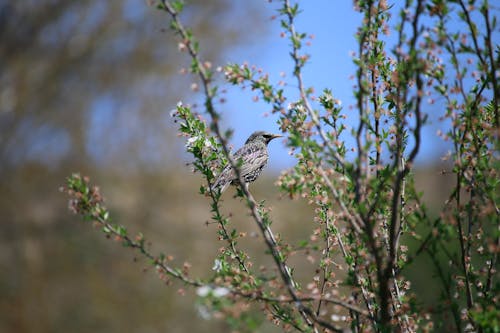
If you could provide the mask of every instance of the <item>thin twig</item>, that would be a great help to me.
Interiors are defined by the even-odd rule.
[[[325,290],[326,285],[329,279],[329,275],[330,273],[328,267],[329,265],[327,261],[331,260],[330,259],[331,246],[332,246],[331,242],[330,229],[330,219],[328,216],[328,208],[322,205],[321,209],[323,210],[325,217],[326,215],[324,232],[325,234],[324,238],[326,244],[323,250],[323,278],[321,284],[320,291],[320,295],[323,295]],[[316,311],[316,315],[319,317],[322,304],[322,300],[319,300],[318,305]]]
[[[304,310],[305,307],[297,296],[294,279],[292,278],[290,270],[284,262],[273,234],[269,226],[263,220],[258,210],[258,205],[246,186],[237,163],[231,155],[228,148],[226,140],[223,136],[218,125],[218,120],[219,116],[215,109],[213,104],[214,92],[210,84],[211,80],[200,58],[192,43],[189,42],[190,38],[186,30],[178,18],[178,14],[168,1],[160,0],[165,9],[171,16],[176,25],[176,31],[185,42],[189,54],[196,64],[197,71],[203,86],[205,97],[205,107],[212,120],[212,128],[215,134],[220,141],[224,153],[229,163],[235,172],[241,190],[246,200],[252,216],[262,233],[266,244],[270,251],[288,291],[293,299],[296,300],[295,304],[299,312],[309,326],[316,330],[313,323],[316,320],[311,318]]]
[[[299,47],[294,43],[292,43],[292,49],[291,56],[295,64],[294,75],[297,80],[300,98],[307,112],[320,136],[324,145],[328,148],[329,152],[339,165],[345,170],[346,163],[345,159],[339,154],[333,146],[331,140],[329,140],[320,123],[318,116],[310,104],[309,99],[306,93],[306,89],[303,80],[301,70],[302,64],[299,55]],[[289,0],[284,0],[284,8],[288,18],[289,30],[292,38],[297,38],[297,34],[295,30],[294,19],[293,15],[291,13]]]

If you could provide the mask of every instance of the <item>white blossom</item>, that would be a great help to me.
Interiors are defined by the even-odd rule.
[[[214,267],[213,265],[212,270],[217,271],[215,272],[219,272],[221,271],[223,267],[222,265],[222,261],[218,259],[215,259],[214,262]]]
[[[198,135],[193,137],[189,138],[187,141],[185,146],[188,148],[191,148],[199,139]]]
[[[207,148],[213,148],[212,142],[208,139],[205,139],[204,142],[204,146]]]
[[[214,287],[207,285],[205,285],[198,288],[197,287],[196,294],[200,297],[206,297],[210,295],[211,295],[217,298],[223,297],[230,293],[230,290],[224,287],[218,287],[212,288]]]
[[[222,287],[216,287],[213,292],[213,296],[218,298],[226,296],[230,292],[229,289]]]
[[[182,101],[178,101],[176,105],[176,108],[171,110],[169,113],[170,117],[175,117],[177,113],[179,108],[182,107],[183,107],[183,105]]]
[[[212,291],[212,287],[208,286],[209,285],[205,285],[198,288],[197,287],[196,294],[201,297],[205,297]]]

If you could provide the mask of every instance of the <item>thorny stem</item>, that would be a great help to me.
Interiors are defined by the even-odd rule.
[[[367,311],[347,302],[336,299],[326,297],[304,296],[299,297],[299,300],[303,302],[321,301],[321,302],[334,304],[339,305],[345,308],[355,312],[360,315],[362,315],[373,319],[374,317],[370,315]],[[291,298],[281,297],[271,297],[248,294],[248,296],[252,295],[256,299],[273,302],[292,303],[296,301]]]
[[[430,251],[426,248],[425,250],[428,254],[436,269],[437,270],[439,279],[440,279],[445,290],[446,296],[449,301],[453,300],[453,295],[452,295],[449,287],[450,285],[450,281],[447,281],[446,278],[447,276],[443,270],[442,264],[435,255],[435,254]],[[450,305],[450,309],[453,315],[454,322],[456,329],[457,333],[462,332],[462,327],[460,319],[460,314],[457,307],[451,306]]]
[[[250,274],[250,272],[246,265],[245,261],[241,256],[238,250],[236,249],[236,245],[234,239],[230,235],[224,223],[221,222],[221,219],[217,219],[218,224],[222,230],[224,239],[228,242],[232,253],[235,257],[238,262],[239,266],[248,274]],[[221,218],[221,214],[219,208],[219,199],[216,194],[212,190],[212,184],[209,184],[209,190],[210,188],[209,194],[211,198],[214,203],[214,209],[217,216]]]
[[[291,54],[293,61],[294,59],[295,67],[294,74],[297,80],[300,97],[308,114],[313,122],[324,144],[340,166],[345,170],[346,163],[344,159],[334,148],[331,141],[327,137],[321,125],[317,115],[310,104],[306,91],[301,72],[301,61],[299,58],[299,48],[294,44],[292,44],[293,49]],[[291,36],[295,39],[297,34],[295,30],[294,21],[294,17],[289,10],[291,10],[289,0],[284,0],[284,9],[287,14],[289,27]],[[355,215],[356,217],[349,219],[351,226],[358,234],[362,231],[359,225],[361,221],[359,216]],[[335,198],[339,198],[339,196],[325,173],[322,173],[322,177],[327,183]],[[338,201],[341,205],[343,210],[347,211],[347,208],[343,202],[339,199]],[[346,216],[352,216],[351,214]]]
[[[317,330],[313,323],[314,322],[319,322],[317,316],[313,316],[313,314],[301,301],[297,295],[296,284],[292,276],[289,268],[284,261],[283,257],[279,249],[273,233],[270,228],[270,227],[262,218],[258,210],[258,205],[250,192],[244,182],[240,182],[240,187],[246,199],[251,211],[252,216],[256,222],[264,238],[265,242],[268,247],[277,266],[282,279],[298,310],[308,325],[316,331]],[[330,324],[326,327],[335,331],[341,332],[343,330]],[[238,174],[240,170],[236,170]]]
[[[214,106],[213,100],[215,96],[215,91],[211,85],[212,80],[207,70],[203,65],[203,63],[191,40],[192,39],[183,25],[178,16],[179,14],[167,0],[160,0],[163,7],[170,15],[173,22],[175,22],[175,32],[178,33],[185,44],[189,54],[196,65],[197,73],[202,83],[205,99],[205,107],[212,120],[212,129],[220,142],[224,153],[229,162],[234,169],[237,170],[237,162],[231,157],[226,138],[223,136],[218,123],[219,115]]]
[[[317,169],[323,180],[327,186],[341,208],[345,216],[349,218],[349,222],[351,223],[351,227],[359,233],[361,233],[361,231],[358,223],[361,223],[359,216],[356,214],[351,214],[345,204],[343,200],[340,199],[340,195],[328,177],[325,171],[321,165],[317,165]],[[364,286],[360,282],[360,278],[358,272],[353,268],[354,272],[355,282],[361,289],[364,301],[372,318],[375,318],[375,314],[368,292]],[[342,252],[344,258],[346,259],[348,255],[340,234],[337,232],[337,239]]]
[[[358,92],[356,93],[359,116],[359,122],[356,134],[356,141],[358,157],[357,157],[354,181],[355,181],[355,202],[360,202],[365,199],[362,196],[362,188],[361,181],[364,177],[361,176],[363,168],[366,167],[366,152],[363,146],[362,139],[363,130],[364,128],[367,115],[367,111],[365,108],[365,97],[367,93],[363,78],[365,75],[365,67],[368,62],[366,58],[367,55],[364,51],[365,46],[368,36],[367,31],[371,31],[371,26],[372,22],[371,18],[373,3],[373,1],[369,1],[369,7],[367,11],[369,17],[365,17],[364,21],[368,26],[360,29],[359,46],[358,52],[360,59],[360,64],[357,71]],[[365,224],[368,223],[365,218]]]
[[[181,271],[170,266],[165,263],[165,260],[160,260],[159,257],[154,255],[145,247],[143,242],[135,241],[130,238],[130,236],[121,234],[117,231],[115,227],[100,216],[94,216],[96,222],[100,224],[102,228],[111,231],[109,232],[119,239],[123,240],[127,246],[137,250],[145,257],[151,260],[158,270],[159,269],[169,275],[183,282],[188,285],[196,287],[200,287],[204,285],[202,282],[195,280],[191,279],[181,272]]]
[[[399,210],[403,181],[409,172],[420,147],[420,130],[422,123],[420,111],[422,96],[422,92],[423,82],[418,71],[415,75],[415,81],[417,90],[414,109],[416,122],[413,132],[415,143],[404,165],[400,164],[403,158],[403,133],[399,129],[396,135],[396,140],[395,163],[397,171],[395,180],[393,186],[391,216],[389,227],[389,255],[383,272],[377,271],[380,285],[379,288],[379,294],[381,305],[381,323],[386,327],[389,325],[391,316],[389,310],[389,304],[388,300],[392,297],[389,285],[391,281],[396,279],[395,272],[395,264],[397,260],[397,249],[399,246],[399,238],[401,227],[400,211]],[[418,19],[423,10],[423,1],[419,0],[411,23],[413,32],[412,38],[409,44],[410,48],[409,54],[414,57],[414,61],[418,63],[416,43],[419,35]],[[403,87],[403,93],[398,85],[396,97],[397,95],[398,100],[396,104],[397,115],[396,113],[397,128],[400,129],[406,115],[406,113],[401,109],[403,101],[407,99],[408,92],[407,87]],[[402,35],[402,27],[406,19],[406,14],[404,14],[399,32],[400,39],[399,40],[398,48],[400,50],[403,42]],[[398,282],[393,281],[394,285]],[[397,58],[400,59],[399,53]]]
[[[498,251],[494,253],[493,253],[489,264],[487,278],[484,288],[485,295],[490,298],[494,296],[495,295],[490,295],[491,290],[493,285],[493,280],[495,273],[497,265],[498,257]],[[495,244],[496,248],[500,248],[500,237],[496,236]],[[497,232],[500,233],[500,223],[498,223],[498,227]]]
[[[500,93],[496,75],[497,69],[497,62],[494,57],[493,51],[492,38],[492,30],[490,21],[489,16],[489,4],[487,0],[483,5],[484,10],[483,15],[485,20],[486,28],[485,45],[486,43],[487,52],[490,62],[490,71],[489,75],[493,86],[493,97],[495,108],[495,125],[498,131],[500,128]]]
[[[474,302],[472,294],[470,279],[469,264],[467,263],[470,259],[470,257],[467,250],[469,242],[469,236],[466,236],[464,233],[460,211],[462,203],[461,197],[462,187],[462,181],[465,179],[464,172],[465,167],[461,161],[457,158],[458,168],[456,176],[456,182],[455,199],[457,212],[455,215],[458,232],[458,238],[461,256],[460,261],[465,279],[465,284],[467,307],[470,311]],[[462,8],[463,13],[470,30],[477,56],[483,66],[485,63],[484,58],[482,57],[477,40],[477,36],[470,20],[470,15],[462,0],[459,3]],[[460,140],[454,142],[454,146],[457,156],[462,156],[465,149],[464,143],[467,134],[472,130],[467,122],[465,125],[463,130],[457,127],[458,125],[454,126],[453,130],[456,136],[460,131],[462,133]],[[448,37],[448,45],[451,54],[454,60],[453,62],[454,68],[457,74],[461,71],[458,66],[457,53],[453,41]],[[463,84],[463,78],[461,75],[457,75],[458,77],[459,90],[465,103],[468,99]],[[466,240],[468,244],[464,244]],[[475,105],[473,107],[475,110]]]
[[[171,267],[167,264],[163,254],[159,255],[155,255],[150,252],[146,246],[146,241],[141,234],[137,240],[133,240],[122,227],[110,223],[109,212],[102,204],[102,199],[86,199],[85,197],[89,191],[87,189],[83,190],[79,187],[69,185],[66,191],[73,198],[70,202],[74,212],[83,216],[85,220],[91,219],[100,226],[101,230],[105,231],[107,237],[114,236],[116,241],[121,241],[124,246],[137,250],[141,255],[150,260],[151,264],[156,267],[159,273],[163,273],[179,280],[188,285],[195,287],[208,287],[213,288],[218,286],[213,284],[189,278],[186,273],[179,269]],[[369,313],[353,304],[331,297],[326,297],[319,295],[303,295],[290,298],[283,295],[272,297],[267,296],[259,290],[251,292],[244,292],[234,287],[230,286],[222,285],[230,294],[252,300],[265,301],[271,303],[290,303],[320,301],[341,306],[360,315],[370,317]],[[335,331],[335,327],[331,325],[325,325],[321,320],[321,325]],[[320,322],[317,317],[313,315],[314,320]],[[88,189],[88,180],[84,180]],[[100,198],[100,193],[95,196]]]
[[[355,173],[355,199],[357,203],[363,200],[362,191],[361,176],[363,168],[368,168],[365,148],[363,147],[362,136],[365,125],[367,114],[367,110],[364,102],[368,93],[366,89],[364,80],[365,74],[365,70],[364,66],[368,63],[367,59],[367,54],[364,49],[369,37],[367,32],[373,30],[369,28],[372,24],[373,2],[369,2],[369,7],[366,11],[367,15],[363,21],[369,26],[361,29],[359,39],[359,50],[360,64],[358,68],[357,75],[358,90],[357,95],[357,105],[359,113],[359,122],[356,134],[356,141],[358,153],[357,161],[357,165]],[[381,257],[370,218],[371,214],[367,214],[363,216],[363,225],[368,244],[371,253],[375,260],[377,277],[380,287],[380,300],[382,311],[382,326],[386,325],[389,321],[389,313],[384,317],[384,308],[388,308],[388,300],[390,293],[382,292],[386,286],[383,285],[390,282],[383,275],[383,261]]]
[[[466,251],[464,241],[465,236],[463,230],[462,223],[459,212],[456,215],[458,231],[458,235],[461,253],[461,261],[462,267],[465,277],[465,282],[467,301],[467,308],[471,310],[473,303],[473,298],[471,288],[469,273],[469,265],[467,262],[469,259],[466,254]],[[458,172],[456,179],[457,184],[456,199],[457,210],[461,204],[461,184],[462,172]]]
[[[467,304],[467,308],[470,310],[473,304],[473,300],[470,282],[469,271],[466,261],[468,257],[466,253],[466,246],[464,243],[464,235],[460,213],[456,214],[458,234],[461,256],[461,263],[465,278],[465,284]],[[461,186],[463,177],[463,167],[461,162],[457,160],[460,164],[456,177],[456,186],[455,197],[457,210],[459,210],[461,206]],[[460,142],[463,142],[466,135],[470,127],[466,125],[459,143],[455,142],[455,152],[461,156],[464,148]],[[448,39],[450,51],[452,55],[455,58],[454,65],[457,74],[459,70],[457,66],[456,53],[453,41]],[[464,102],[467,98],[463,85],[463,80],[460,75],[458,82]],[[477,48],[475,33],[471,32],[474,42]],[[466,10],[461,1],[460,3],[464,11]],[[480,61],[483,62],[482,58],[479,53]],[[454,132],[458,129],[454,127]],[[468,17],[468,12],[465,17]]]
[[[207,286],[214,287],[213,285],[204,283],[198,280],[191,279],[178,270],[170,266],[149,251],[144,245],[144,243],[135,241],[130,238],[130,236],[120,234],[113,225],[108,222],[101,217],[97,217],[96,220],[102,227],[108,230],[119,239],[126,243],[128,247],[138,250],[144,257],[151,260],[157,268],[169,275],[185,283],[194,287],[198,287]],[[302,302],[319,301],[338,305],[364,316],[369,317],[370,314],[354,305],[331,297],[322,297],[302,295],[295,298],[289,298],[281,296],[273,297],[265,296],[259,293],[248,293],[226,286],[222,288],[226,288],[231,294],[246,298],[277,303],[291,303],[299,301]]]
[[[477,36],[476,33],[476,29],[474,28],[474,24],[470,16],[469,10],[467,9],[465,4],[463,0],[458,1],[462,9],[462,12],[469,27],[469,28],[475,49],[475,55],[477,55],[482,65],[486,67],[486,63],[482,55],[481,49],[480,49]]]
[[[459,62],[454,42],[450,36],[447,36],[447,47],[453,60],[452,62],[454,70],[457,74],[457,82],[459,87],[459,91],[464,101],[468,100],[463,82],[464,78],[460,73]],[[467,9],[463,1],[459,1],[472,37],[475,49],[475,53],[483,67],[485,66],[485,61],[481,54],[474,27]],[[491,33],[489,26],[488,5],[486,2],[483,14],[486,24],[485,46],[487,48],[493,72],[496,64],[492,54]],[[498,255],[496,251],[492,256],[488,270],[487,278],[484,287],[485,296],[492,287],[492,277],[493,267],[496,267],[496,263]],[[471,183],[472,180],[466,178],[460,163],[457,175],[457,184],[456,189],[453,194],[457,203],[457,207],[460,207],[460,192],[461,190],[460,179],[464,179]],[[488,79],[483,77],[482,83],[477,91],[473,100],[469,105],[471,110],[477,110],[483,91],[487,87]],[[469,271],[464,261],[465,256],[462,256],[462,266],[466,281],[466,293],[468,306],[473,302],[472,295],[469,279]],[[495,73],[490,71],[490,78],[493,84],[493,93],[495,105],[498,105],[498,94],[497,81],[493,73]],[[458,222],[458,234],[461,251],[463,251],[463,231],[459,216],[457,216]],[[426,247],[432,236],[432,231],[422,244],[416,254],[417,255]],[[467,123],[459,141],[463,143],[467,133],[470,129]],[[480,151],[478,144],[480,141],[473,131],[474,139],[474,143],[476,151]],[[455,150],[457,155],[461,155],[461,145],[455,141]],[[498,107],[494,109],[496,126],[499,127]],[[444,95],[448,105],[454,105],[450,97],[448,94]],[[500,215],[499,210],[492,198],[489,198],[499,217]],[[458,134],[459,128],[453,126],[453,134],[455,138]],[[470,241],[465,252],[470,259]],[[497,237],[496,242],[497,248],[500,244],[500,238]],[[433,226],[436,227],[440,220],[438,219]],[[444,20],[443,15],[439,19]],[[439,83],[443,84],[441,79]]]
[[[328,148],[329,152],[341,167],[345,170],[346,163],[344,159],[335,149],[332,145],[332,142],[328,138],[322,127],[318,116],[310,104],[303,81],[301,70],[302,64],[299,54],[299,47],[294,43],[292,43],[292,49],[291,56],[294,62],[294,75],[297,79],[298,87],[300,95],[300,99],[303,103],[305,108],[321,138],[324,145]],[[294,21],[294,17],[292,13],[289,0],[284,0],[284,8],[288,19],[289,31],[292,38],[297,38],[297,34],[295,30]]]
[[[230,247],[232,253],[238,262],[239,266],[248,274],[251,274],[244,260],[241,256],[239,251],[236,249],[236,245],[234,239],[230,235],[225,225],[222,221],[222,215],[219,208],[219,197],[212,189],[212,185],[209,179],[208,181],[209,195],[213,203],[212,207],[215,214],[217,218],[216,219],[218,224],[221,229],[223,234],[223,238],[227,241]]]
[[[396,260],[397,258],[397,251],[399,246],[399,239],[401,235],[402,231],[402,226],[406,223],[405,219],[406,197],[405,193],[406,187],[406,178],[404,178],[402,183],[402,187],[400,199],[400,206],[401,204],[400,213],[400,223],[399,230],[397,230],[397,238],[396,242],[398,245],[396,248]],[[398,310],[402,308],[402,297],[396,276],[396,269],[399,268],[395,266],[392,270],[392,273],[395,297],[394,307],[398,309]],[[403,316],[404,323],[401,322],[401,319],[398,315],[398,321],[400,321],[400,324],[404,331],[410,331],[408,314],[404,313]],[[403,167],[406,163],[403,156],[400,162]]]
[[[355,201],[365,200],[362,196],[361,181],[361,174],[364,167],[367,173],[369,168],[368,163],[367,152],[363,145],[362,136],[367,116],[368,106],[364,102],[368,93],[365,87],[365,82],[363,78],[368,75],[365,71],[364,64],[368,63],[368,53],[364,50],[366,43],[369,43],[368,31],[373,31],[370,28],[373,22],[372,14],[374,13],[374,2],[369,2],[369,7],[366,11],[365,23],[368,27],[361,29],[359,39],[359,49],[360,65],[357,72],[358,87],[357,98],[357,104],[359,112],[359,123],[356,136],[358,154],[355,183]],[[392,306],[395,309],[400,302],[399,297],[399,290],[395,276],[395,269],[391,267],[390,272],[393,274],[389,277],[384,270],[372,226],[370,221],[368,220],[371,215],[371,211],[375,208],[377,199],[376,199],[371,208],[364,218],[364,226],[370,248],[375,260],[378,282],[379,280],[379,294],[381,305],[381,317],[383,326],[389,325],[390,315],[388,311],[389,302],[389,298],[393,299]],[[375,116],[375,130],[377,140],[379,133],[379,118],[377,86],[377,81],[375,69],[371,69],[371,82],[372,88],[371,95]],[[398,132],[397,138],[397,153],[402,152],[402,133]],[[380,152],[378,148],[379,143],[377,141],[376,146],[376,167],[378,176],[378,166],[380,162]],[[398,320],[403,331],[408,330],[408,319],[406,315],[404,325],[398,315]],[[392,280],[396,291],[394,296],[390,290],[389,284]],[[398,243],[392,240],[388,246],[388,251],[391,253],[393,243]],[[371,47],[376,56],[378,51],[373,44]],[[392,264],[389,258],[386,269]],[[380,2],[379,6],[376,10],[380,13]],[[402,128],[401,123],[395,127]],[[395,197],[399,199],[399,195],[394,193]],[[396,119],[398,122],[400,118],[398,115]],[[386,223],[384,229],[388,230]],[[395,222],[390,226],[395,227]],[[399,167],[400,159],[397,159]],[[393,207],[393,216],[395,212]],[[372,39],[376,40],[376,36]],[[393,245],[397,248],[397,244]]]
[[[227,142],[223,136],[218,125],[218,114],[213,106],[214,91],[211,87],[211,81],[208,74],[203,66],[198,54],[190,41],[189,35],[178,18],[178,14],[168,1],[160,0],[166,10],[171,16],[177,27],[176,31],[186,43],[187,50],[192,58],[196,63],[199,76],[203,86],[206,99],[205,106],[212,120],[213,130],[215,134],[220,141],[225,155],[236,174],[240,188],[244,196],[251,211],[251,215],[259,227],[264,237],[266,243],[279,270],[281,276],[299,312],[308,325],[317,331],[314,322],[334,331],[343,331],[331,324],[321,321],[305,307],[300,299],[297,295],[296,284],[291,274],[290,270],[284,262],[273,233],[268,225],[263,220],[258,210],[258,205],[246,186],[237,163],[232,157],[227,146]]]
[[[360,279],[355,267],[353,267],[354,272],[354,276],[356,285],[360,287],[362,293],[363,299],[367,307],[370,317],[375,318],[375,312],[372,305],[371,298],[368,293],[368,292],[365,287],[361,284]],[[338,243],[342,253],[343,257],[346,258],[348,257],[348,254],[343,242],[341,235],[338,231],[336,234]],[[372,321],[375,331],[378,331],[376,326],[376,322]]]
[[[342,240],[341,235],[328,216],[328,206],[322,206],[321,209],[323,210],[326,217],[325,224],[325,240],[326,246],[324,250],[323,258],[330,259],[330,254],[332,245],[331,240],[333,236],[330,232],[331,230],[335,230],[335,234],[340,247],[343,253],[344,258],[348,256]],[[366,289],[360,284],[356,273],[355,272],[356,279],[356,283],[361,289],[363,293],[363,296],[367,305],[369,312],[364,312],[365,315],[369,316],[374,319],[373,311],[370,303],[367,296]],[[329,279],[329,275],[328,264],[325,264],[325,267],[323,269],[323,279],[320,291],[320,295],[323,295],[327,283]],[[317,308],[316,312],[316,316],[320,316],[320,310],[323,303],[328,302],[325,300],[320,298]],[[359,315],[361,312],[354,310],[354,312]]]
[[[295,63],[294,76],[296,77],[301,100],[305,109],[310,117],[324,144],[340,166],[345,170],[345,161],[331,145],[331,141],[327,137],[321,125],[317,115],[310,104],[306,91],[301,72],[302,63],[299,56],[299,48],[296,43],[292,43],[292,49],[291,56]],[[289,0],[284,0],[284,11],[288,18],[288,28],[292,39],[298,38],[295,29],[294,20],[294,16],[291,11]],[[318,169],[320,171],[323,179],[326,182],[334,197],[338,198],[339,196],[336,190],[326,174],[322,169],[320,165]],[[361,231],[357,220],[360,216],[354,215],[358,217],[348,214],[353,218],[349,219],[353,228],[358,233]],[[340,203],[342,208],[346,211],[348,210],[342,200],[338,200]]]
[[[178,33],[185,44],[189,54],[196,64],[197,73],[202,83],[205,99],[205,107],[212,119],[213,129],[218,139],[220,140],[223,151],[233,167],[237,164],[231,157],[227,146],[227,142],[220,130],[218,123],[219,116],[214,107],[213,100],[215,96],[214,91],[211,86],[211,81],[210,76],[207,70],[203,65],[198,53],[195,48],[187,31],[178,17],[179,13],[175,10],[169,2],[164,0],[160,0],[163,7],[170,15],[173,22],[175,22],[175,31]],[[219,223],[230,245],[232,251],[236,257],[241,267],[248,273],[248,270],[244,262],[238,253],[233,240],[231,240],[225,227],[222,223]],[[218,208],[218,200],[213,192],[210,190],[210,195],[212,200]],[[219,213],[217,207],[217,215]]]
[[[380,122],[381,110],[379,109],[376,77],[375,75],[375,71],[371,71],[372,91],[372,101],[374,113],[374,121],[375,141],[376,139],[375,146],[376,150],[375,165],[375,174],[378,179],[379,176],[379,167],[381,159],[381,153],[380,130]]]
[[[348,217],[348,221],[355,232],[359,235],[362,231],[361,230],[360,223],[362,225],[361,217],[357,214],[351,213],[343,200],[341,200],[340,194],[333,184],[330,179],[327,175],[327,173],[321,165],[316,166],[323,180],[327,186],[346,217]]]
[[[323,251],[323,258],[324,262],[323,273],[323,279],[321,283],[320,294],[323,295],[327,283],[329,279],[329,275],[330,273],[328,268],[329,264],[324,261],[330,260],[331,245],[330,224],[330,219],[328,216],[328,208],[324,206],[320,208],[323,210],[323,214],[326,216],[325,221],[325,226],[324,231],[325,235],[324,237],[326,245]],[[322,304],[322,301],[320,300],[317,307],[316,311],[316,315],[319,317]]]

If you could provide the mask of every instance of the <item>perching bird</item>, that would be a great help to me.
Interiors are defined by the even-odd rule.
[[[245,185],[256,180],[266,165],[268,160],[267,144],[274,139],[283,136],[262,131],[256,131],[247,139],[244,145],[232,155],[233,160],[239,167],[240,173],[245,182]],[[212,190],[220,189],[221,194],[231,183],[234,184],[238,182],[236,174],[230,164],[228,164],[219,175],[212,186]]]

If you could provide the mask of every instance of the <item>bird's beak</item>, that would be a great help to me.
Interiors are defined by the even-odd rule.
[[[279,137],[283,137],[283,135],[277,134],[273,134],[272,137],[272,139],[279,138]]]

